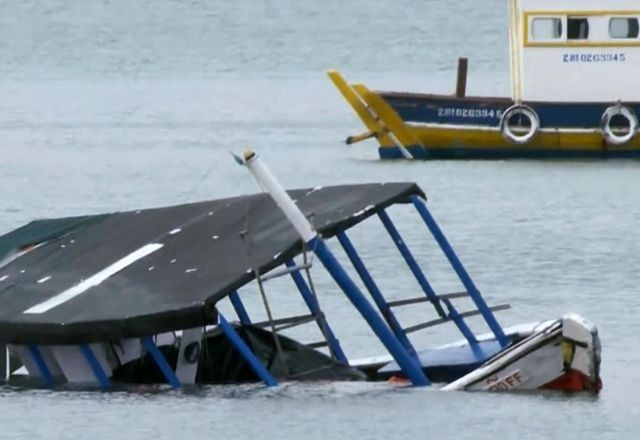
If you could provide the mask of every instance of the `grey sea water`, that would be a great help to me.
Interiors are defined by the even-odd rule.
[[[379,162],[374,143],[347,149],[342,143],[344,136],[362,131],[360,124],[324,75],[326,68],[340,68],[347,77],[377,88],[446,92],[453,91],[457,56],[471,57],[469,89],[473,94],[509,94],[505,0],[439,0],[382,2],[354,1],[109,1],[3,0],[0,9],[0,233],[36,218],[92,213],[178,203],[254,192],[258,189],[247,172],[235,164],[228,153],[250,146],[258,150],[287,187],[375,181],[409,180],[418,182],[428,194],[430,207],[478,285],[491,302],[510,302],[515,309],[498,317],[506,324],[558,317],[567,310],[581,313],[599,325],[603,346],[603,391],[598,397],[551,394],[512,395],[443,393],[422,389],[397,389],[385,384],[285,384],[272,391],[259,387],[209,387],[193,393],[147,391],[112,393],[77,393],[0,389],[0,435],[2,439],[265,438],[411,438],[626,439],[640,436],[640,384],[638,263],[640,208],[638,161],[599,162],[535,161],[440,162]],[[398,261],[381,258],[378,247],[393,251],[386,237],[365,228],[354,234],[363,256],[376,267],[376,274],[397,298],[417,293]],[[320,279],[321,300],[349,356],[377,355],[336,289]],[[432,263],[426,233],[404,212],[393,213],[409,226],[403,229],[419,258],[426,263],[435,282],[451,287],[443,262]],[[415,321],[423,317],[418,309],[402,318]],[[246,294],[250,309],[261,305]],[[430,334],[416,336],[428,344]]]

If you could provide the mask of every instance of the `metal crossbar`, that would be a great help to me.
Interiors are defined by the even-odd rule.
[[[289,369],[284,358],[284,353],[281,346],[276,327],[267,298],[266,294],[259,272],[256,270],[253,271],[257,274],[256,279],[263,302],[267,316],[268,320],[268,324],[271,328],[273,338],[277,352],[277,359],[280,363],[285,372],[285,376],[288,377],[289,375]]]
[[[344,364],[348,364],[348,360],[341,347],[339,341],[334,334],[323,314],[319,304],[317,296],[313,287],[313,283],[309,269],[306,267],[305,272],[309,283],[305,282],[304,278],[299,271],[292,271],[290,274],[303,299],[307,305],[312,315],[316,316],[319,329],[327,343],[331,357],[336,360]],[[287,260],[286,265],[288,268],[298,267],[293,260]],[[306,253],[303,254],[305,265],[307,262]]]
[[[272,321],[263,321],[258,323],[252,324],[255,327],[263,328],[273,326],[279,331],[284,329],[293,327],[317,320],[314,315],[309,314],[307,315],[303,315],[285,318],[276,319]]]
[[[313,348],[320,348],[328,346],[328,345],[327,341],[320,341],[318,342],[317,342],[305,344],[306,347]]]
[[[439,318],[420,324],[415,325],[404,329],[405,333],[410,333],[441,324],[454,320],[450,317],[445,318]],[[476,309],[460,313],[458,313],[459,317],[464,318],[478,315],[482,315],[482,312]],[[501,304],[494,306],[488,308],[493,312],[511,309],[509,304]]]
[[[387,304],[391,307],[396,307],[426,302],[432,302],[432,300],[424,295],[420,297],[393,301],[389,301]],[[448,299],[462,298],[468,296],[468,292],[456,292],[453,293],[437,295],[437,300]]]

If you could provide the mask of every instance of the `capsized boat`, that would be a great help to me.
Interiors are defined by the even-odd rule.
[[[442,382],[446,390],[530,390],[599,391],[600,344],[596,327],[578,315],[568,314],[555,320],[508,328],[502,328],[494,313],[509,308],[508,304],[488,305],[428,210],[424,193],[415,183],[386,183],[332,186],[285,191],[256,153],[248,152],[237,160],[249,169],[265,192],[257,194],[153,209],[35,221],[0,237],[0,342],[5,359],[3,376],[8,383],[43,386],[91,386],[108,388],[121,384],[165,383],[177,388],[183,385],[258,382],[273,386],[283,381],[345,380],[409,382],[417,387]],[[421,295],[388,300],[347,233],[377,218],[392,241]],[[410,210],[423,221],[466,290],[462,292],[437,293],[389,214],[392,207]],[[370,359],[355,359],[343,349],[331,315],[321,305],[324,295],[312,280],[321,273],[351,302],[361,325],[368,326],[387,352]],[[449,345],[430,347],[417,346],[412,334],[449,323],[462,336]],[[398,309],[427,306],[436,317],[413,325],[401,325]],[[291,316],[273,316],[276,302],[290,303],[301,296],[307,311]],[[317,326],[318,342],[301,342],[286,332],[304,324]],[[265,320],[256,320],[246,302],[263,302]],[[475,333],[469,320],[480,317],[487,331]],[[330,246],[340,245],[344,252],[340,260]],[[280,278],[276,295],[270,292],[271,281]],[[473,306],[462,311],[461,301]]]
[[[509,38],[511,89],[511,97],[466,97],[467,60],[461,58],[455,95],[373,91],[361,84],[349,84],[335,69],[329,72],[330,78],[368,129],[365,133],[348,137],[349,144],[372,138],[378,139],[380,158],[454,159],[459,158],[640,158],[640,145],[638,117],[640,113],[640,89],[636,86],[640,70],[640,11],[637,0],[507,0],[509,8]]]

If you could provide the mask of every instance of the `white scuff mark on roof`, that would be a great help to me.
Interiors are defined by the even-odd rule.
[[[273,258],[274,260],[278,258],[278,257],[283,253],[279,252],[275,254]]]
[[[322,186],[318,186],[316,187],[315,187],[310,191],[305,194],[308,195],[309,195],[313,193],[314,192],[322,190],[323,188]]]
[[[168,233],[171,235],[175,235],[181,232],[182,230],[181,228],[177,228],[172,230]]]
[[[5,275],[1,277],[0,278],[0,282],[1,282],[7,279],[8,277],[9,279],[9,275]]]
[[[368,205],[363,209],[357,212],[353,215],[353,217],[357,217],[364,214],[368,211],[375,208],[375,206],[373,205]]]
[[[61,244],[60,247],[62,248],[66,248],[66,245],[65,244]]]
[[[163,244],[157,243],[150,243],[125,256],[119,260],[96,273],[68,289],[52,297],[45,301],[35,305],[23,312],[25,314],[42,314],[84,293],[93,287],[97,286],[112,276],[139,260],[163,247]]]
[[[155,267],[153,266],[149,266],[148,269],[148,271],[153,271]]]
[[[170,263],[171,264],[175,263],[177,261],[175,258],[171,260]]]
[[[40,284],[44,283],[53,277],[50,276],[46,276],[42,278],[36,281],[38,282],[36,283]]]
[[[217,235],[213,235],[212,238],[214,240],[216,240],[220,237]]]
[[[253,272],[253,269],[250,268],[246,270],[246,274],[247,272],[248,274]]]
[[[21,269],[20,272],[22,274],[23,274],[27,271],[25,269]]]
[[[209,211],[211,212],[208,212],[208,216],[212,216],[213,215],[213,211]]]
[[[190,269],[186,269],[185,272],[186,273],[190,273],[194,272],[198,270],[197,268],[188,268]]]
[[[75,243],[75,239],[71,239],[70,242],[70,244],[74,244]]]
[[[135,213],[136,215],[141,213],[142,211],[141,210],[137,210]]]

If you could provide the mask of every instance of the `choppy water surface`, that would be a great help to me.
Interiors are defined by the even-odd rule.
[[[509,438],[636,438],[640,432],[638,328],[638,263],[640,206],[638,162],[541,162],[519,161],[392,163],[378,161],[374,144],[345,148],[342,139],[363,129],[324,75],[326,68],[337,67],[349,77],[375,87],[446,92],[453,89],[457,56],[471,56],[470,92],[508,94],[506,4],[502,0],[397,2],[139,1],[0,1],[0,231],[7,231],[31,219],[169,204],[257,191],[254,181],[228,154],[249,145],[260,151],[288,187],[386,180],[416,180],[428,194],[432,209],[477,283],[492,302],[510,302],[515,310],[499,316],[507,324],[561,316],[564,311],[577,311],[599,324],[603,343],[603,392],[598,398],[555,395],[485,395],[391,388],[385,384],[284,385],[273,391],[258,387],[213,387],[193,393],[142,391],[138,393],[70,393],[3,389],[0,393],[1,438],[192,438],[233,436],[237,438],[411,438],[430,437],[485,438],[491,434]],[[340,317],[334,325],[347,352],[356,356],[374,354],[341,295],[320,279],[319,285],[328,289],[321,298],[328,315]],[[380,257],[375,245],[391,250],[391,244],[365,228],[353,236],[394,296],[413,296],[416,291],[406,273]],[[419,258],[429,262],[433,282],[445,288],[453,286],[442,262],[432,264],[425,232],[402,211],[395,213]],[[405,319],[424,319],[418,309]]]

